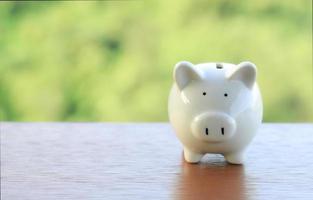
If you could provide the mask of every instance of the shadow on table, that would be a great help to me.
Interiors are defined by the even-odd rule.
[[[175,196],[176,199],[184,200],[205,199],[222,199],[241,200],[248,199],[247,195],[245,180],[244,165],[233,165],[229,164],[225,161],[223,157],[219,156],[205,156],[201,161],[201,163],[197,164],[190,164],[184,161],[184,159],[182,156],[182,168],[177,182]]]

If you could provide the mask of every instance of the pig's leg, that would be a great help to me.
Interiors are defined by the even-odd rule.
[[[233,152],[225,154],[224,155],[224,156],[227,161],[228,162],[232,164],[242,164],[244,160],[243,153],[243,151],[238,151],[240,152]]]
[[[201,159],[203,156],[203,154],[196,153],[191,151],[186,148],[184,148],[184,157],[187,162],[192,163],[198,163]]]

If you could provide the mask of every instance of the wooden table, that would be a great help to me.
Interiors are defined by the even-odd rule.
[[[1,137],[1,200],[52,199],[172,199],[240,199],[259,200],[313,199],[313,124],[264,124],[250,147],[244,165],[235,165],[227,164],[221,155],[207,155],[199,165],[187,164],[182,157],[182,147],[176,138],[170,125],[165,123],[31,123],[0,123]]]

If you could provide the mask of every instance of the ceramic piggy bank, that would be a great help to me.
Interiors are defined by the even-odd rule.
[[[223,154],[225,158],[229,163],[238,164],[242,164],[244,151],[255,135],[262,120],[263,107],[260,92],[256,80],[256,66],[250,62],[243,62],[237,65],[226,63],[209,63],[193,65],[192,63],[184,61],[178,63],[174,69],[174,83],[170,92],[168,108],[170,122],[174,128],[177,136],[182,143],[184,148],[184,157],[187,162],[196,163],[207,153],[214,153]]]

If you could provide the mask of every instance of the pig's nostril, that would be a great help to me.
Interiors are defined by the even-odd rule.
[[[224,135],[224,127],[222,127],[221,130],[222,135]]]
[[[209,132],[208,128],[205,129],[206,135],[210,134],[209,133]]]

